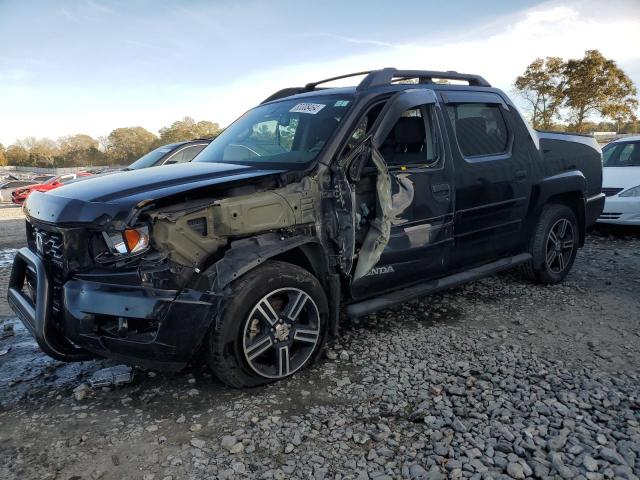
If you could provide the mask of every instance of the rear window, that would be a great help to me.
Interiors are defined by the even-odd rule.
[[[460,150],[465,157],[495,155],[505,153],[508,148],[509,133],[506,124],[499,106],[479,103],[463,103],[448,106],[448,112],[455,131]]]

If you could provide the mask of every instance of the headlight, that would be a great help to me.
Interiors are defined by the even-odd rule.
[[[141,252],[149,246],[149,231],[147,226],[142,227],[127,229],[122,232],[114,233],[110,235],[103,233],[106,243],[113,254],[121,255],[128,254],[133,254]]]
[[[640,185],[633,187],[622,192],[617,196],[621,197],[639,197],[640,195]]]

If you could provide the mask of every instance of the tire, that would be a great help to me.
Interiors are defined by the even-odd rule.
[[[574,211],[567,206],[562,204],[546,204],[533,231],[528,250],[533,258],[523,266],[522,270],[526,277],[537,283],[548,285],[561,282],[570,271],[575,260],[578,248],[579,233],[577,220]]]
[[[316,277],[306,270],[293,264],[277,261],[268,261],[233,283],[225,292],[225,298],[209,333],[207,359],[209,366],[220,380],[231,387],[242,388],[259,386],[285,378],[304,368],[316,359],[322,348],[327,336],[328,302],[324,291]]]

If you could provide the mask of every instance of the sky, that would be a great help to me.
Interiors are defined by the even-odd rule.
[[[511,93],[514,79],[537,57],[554,56],[578,59],[587,49],[599,49],[606,57],[614,59],[640,87],[640,0],[586,0],[566,1],[504,0],[459,0],[448,2],[427,0],[302,2],[295,0],[244,1],[107,0],[0,0],[0,142],[6,146],[26,136],[55,138],[81,132],[97,137],[123,126],[142,126],[154,132],[185,116],[227,124],[278,89],[345,73],[385,67],[458,71],[483,75],[491,84]]]

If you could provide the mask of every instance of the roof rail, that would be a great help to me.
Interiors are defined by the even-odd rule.
[[[366,75],[370,73],[370,71],[364,71],[362,72],[352,73],[329,78],[307,84],[303,87],[291,87],[280,90],[271,95],[260,103],[265,103],[282,98],[298,94],[315,90],[317,86],[332,81],[357,76]]]
[[[264,103],[301,93],[312,91],[319,85],[336,80],[357,76],[366,75],[364,79],[358,84],[357,89],[360,91],[368,89],[392,84],[393,82],[411,79],[418,79],[419,84],[427,84],[434,83],[433,79],[454,80],[467,81],[470,86],[492,87],[482,76],[470,74],[459,73],[455,71],[402,70],[394,68],[385,68],[377,70],[357,72],[328,78],[315,82],[308,83],[303,87],[292,87],[283,89],[276,92],[261,102]]]
[[[275,100],[298,94],[307,91],[304,87],[288,87],[290,88],[285,88],[278,91],[274,93],[262,101],[261,104],[263,104]]]
[[[432,79],[456,80],[467,81],[470,86],[492,87],[483,77],[476,75],[459,73],[455,71],[434,71],[412,70],[398,70],[394,68],[383,68],[385,69],[371,71],[362,81],[357,88],[359,90],[365,90],[371,88],[388,85],[395,81],[417,78],[420,84],[434,83]]]
[[[330,82],[336,80],[357,76],[368,75],[372,73],[371,71],[364,71],[360,72],[352,73],[338,76],[332,77],[322,80],[315,82],[308,83],[305,87],[305,91],[311,91],[315,89],[317,85]]]

